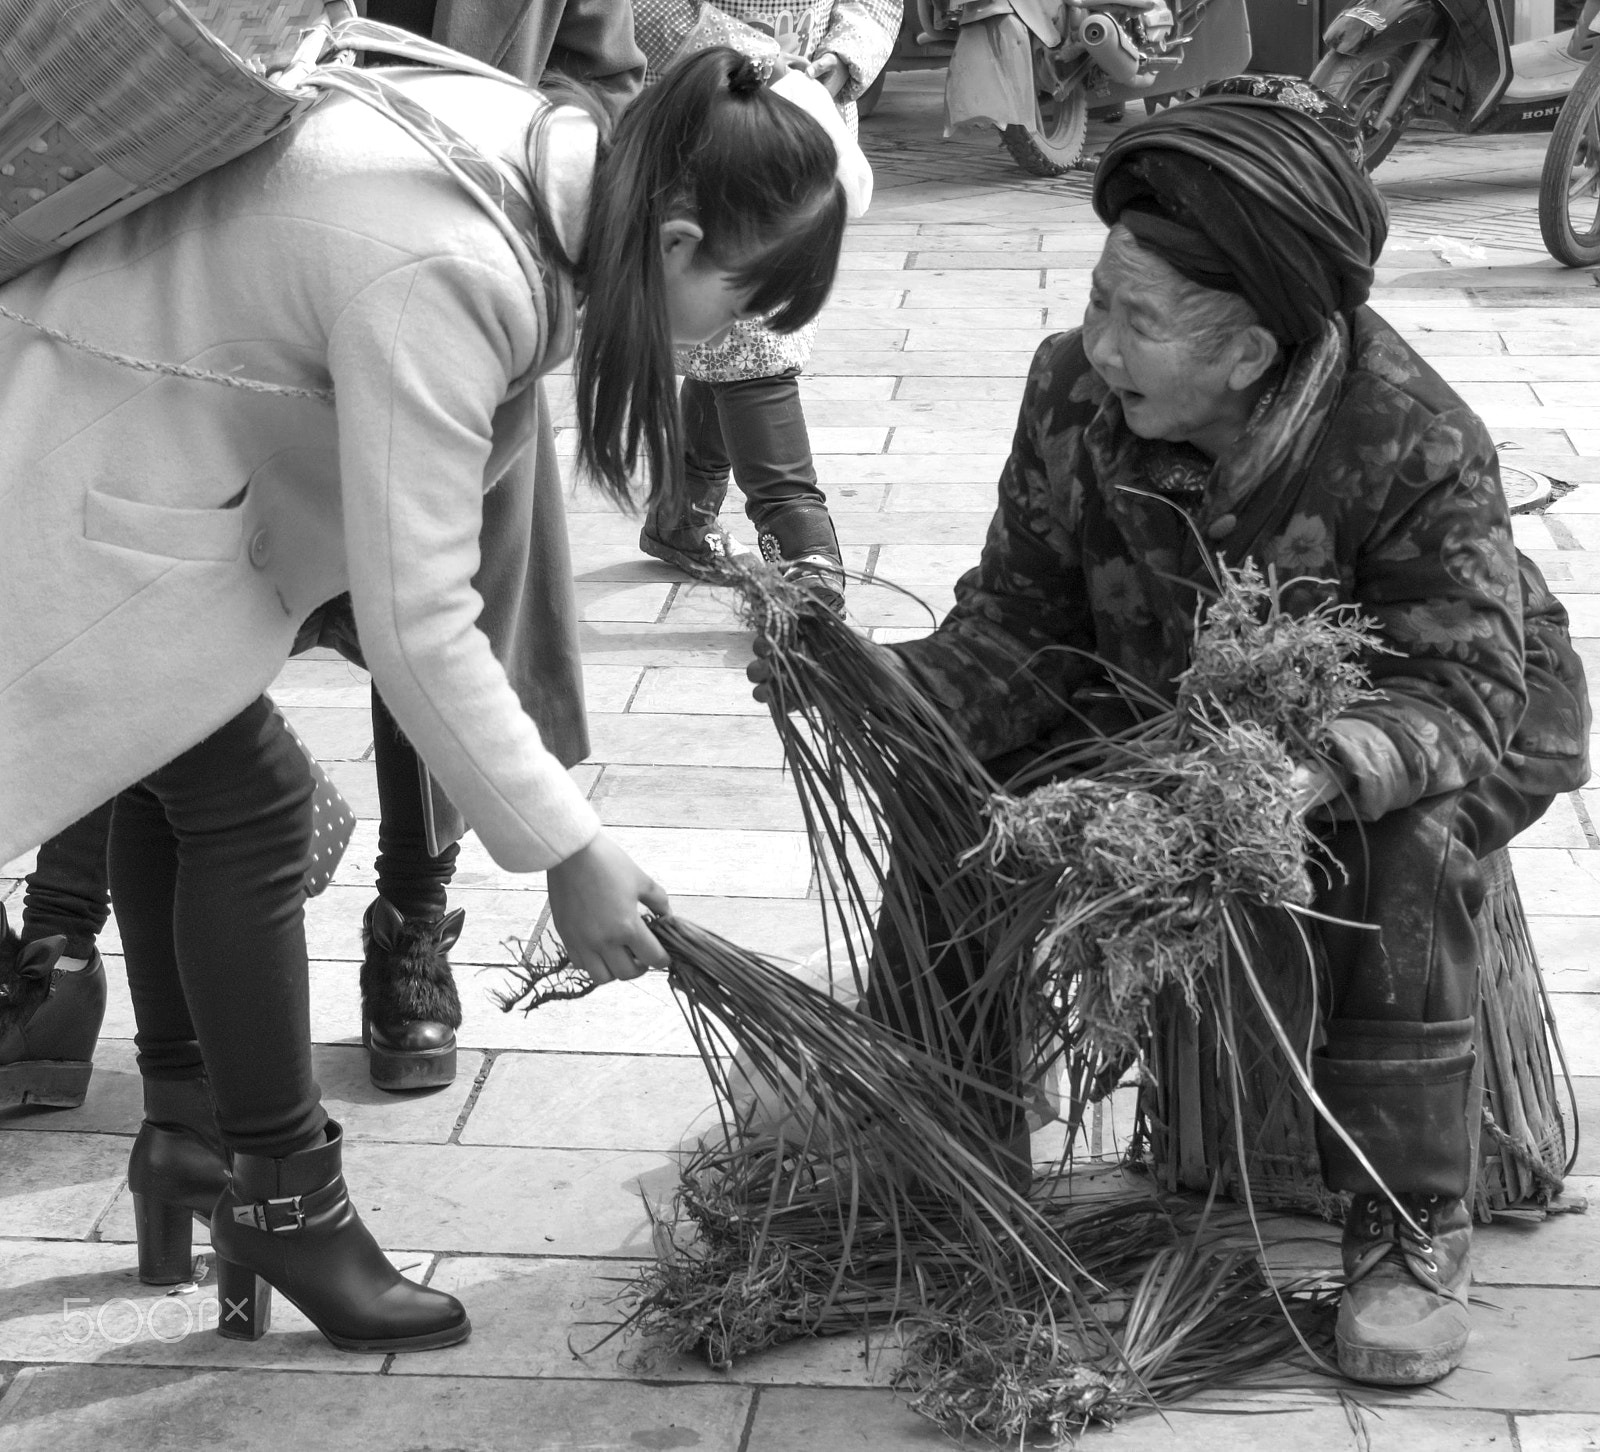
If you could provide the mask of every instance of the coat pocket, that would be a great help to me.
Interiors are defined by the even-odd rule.
[[[157,505],[116,497],[91,489],[87,494],[84,534],[88,540],[175,560],[204,561],[230,561],[240,557],[244,533],[244,511],[236,507],[204,509]]]

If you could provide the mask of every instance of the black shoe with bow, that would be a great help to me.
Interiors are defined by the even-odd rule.
[[[106,980],[101,956],[94,951],[86,967],[69,972],[57,966],[67,940],[57,935],[24,944],[10,927],[0,906],[0,1110],[28,1105],[69,1108],[83,1104],[92,1072],[92,1058],[106,1007]]]
[[[458,909],[434,919],[406,919],[385,899],[379,896],[369,907],[363,921],[364,960],[361,972],[364,1036],[368,1050],[371,1083],[391,1093],[449,1085],[456,1072],[456,1032],[462,1021],[461,1006],[447,956],[462,932],[465,911]]]

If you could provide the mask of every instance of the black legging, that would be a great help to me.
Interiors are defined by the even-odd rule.
[[[304,878],[310,850],[312,778],[306,759],[264,696],[210,737],[117,797],[112,818],[109,867],[136,1020],[139,1072],[151,1079],[193,1078],[203,1067],[212,1083],[223,1140],[235,1151],[279,1158],[320,1143],[326,1118],[311,1071],[308,968],[304,921]]]
[[[427,851],[419,759],[374,689],[371,699],[375,762],[380,810],[377,889],[405,918],[438,918],[448,906],[447,893],[460,847],[453,843],[436,857]],[[34,871],[26,879],[22,935],[28,942],[59,933],[67,938],[67,955],[87,958],[108,918],[111,899],[107,882],[106,847],[113,806],[107,802],[41,846]]]
[[[375,865],[377,891],[405,918],[434,919],[444,913],[448,904],[447,893],[460,847],[452,842],[436,857],[428,852],[420,759],[374,688],[371,694],[371,713],[380,815],[378,849]]]

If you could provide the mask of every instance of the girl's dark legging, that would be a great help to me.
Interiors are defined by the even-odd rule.
[[[211,1080],[223,1141],[234,1151],[279,1158],[321,1142],[326,1119],[311,1068],[304,878],[310,848],[312,779],[306,759],[264,696],[221,729],[115,799],[109,857],[111,891],[121,929],[136,1023],[139,1072],[152,1080],[193,1078],[203,1068]]]
[[[837,558],[839,551],[824,493],[818,483],[795,370],[769,377],[723,382],[686,378],[680,391],[685,453],[685,488],[691,498],[714,496],[719,506],[732,474],[745,498],[746,515],[759,532],[773,534],[785,559],[819,552]]]
[[[405,918],[438,918],[447,908],[447,893],[460,847],[453,843],[437,856],[428,853],[424,822],[421,771],[418,757],[374,689],[371,700],[375,762],[381,815],[376,869],[378,890]],[[111,900],[107,882],[106,850],[113,805],[107,802],[41,846],[34,872],[27,877],[21,935],[30,942],[56,933],[67,937],[67,955],[87,958],[106,923]]]

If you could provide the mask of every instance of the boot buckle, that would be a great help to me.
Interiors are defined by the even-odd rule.
[[[232,1213],[236,1223],[247,1225],[258,1230],[274,1233],[292,1233],[304,1228],[306,1218],[302,1206],[302,1196],[281,1197],[234,1207]]]

